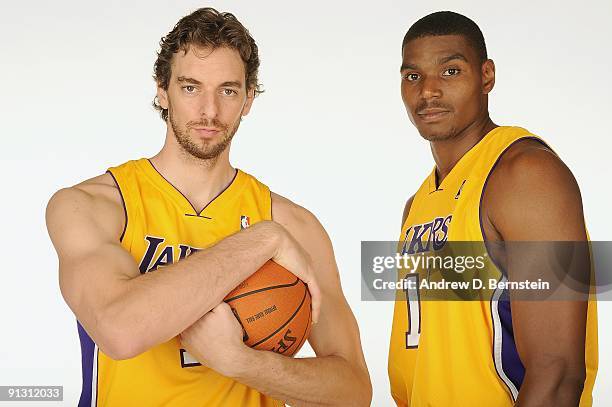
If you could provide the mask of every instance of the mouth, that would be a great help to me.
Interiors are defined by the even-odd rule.
[[[417,115],[420,119],[420,120],[424,122],[429,123],[435,122],[440,120],[450,113],[450,111],[442,109],[434,108],[432,109],[424,109],[418,112]]]
[[[209,127],[201,127],[199,128],[193,128],[193,131],[195,131],[197,135],[203,138],[211,138],[217,135],[221,132],[221,129]]]

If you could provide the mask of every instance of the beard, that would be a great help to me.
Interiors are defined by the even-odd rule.
[[[174,119],[171,108],[169,108],[169,120],[173,130],[176,139],[181,148],[188,154],[200,160],[216,160],[219,155],[227,149],[239,127],[241,119],[240,118],[232,125],[225,124],[216,119],[208,120],[204,119],[197,122],[188,122],[182,129]],[[214,127],[220,129],[220,140],[216,142],[212,141],[203,141],[197,144],[189,135],[191,127]]]
[[[448,129],[440,130],[434,131],[436,130],[424,129],[418,129],[421,136],[424,139],[431,142],[442,141],[453,139],[458,133],[456,127],[451,127]]]

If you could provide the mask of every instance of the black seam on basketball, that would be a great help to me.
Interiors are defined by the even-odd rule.
[[[307,338],[305,338],[307,332],[309,331],[310,327],[309,327],[311,319],[312,311],[312,309],[310,309],[307,321],[307,325],[306,328],[303,333],[298,346],[297,345],[297,350],[298,350],[302,347],[305,342]],[[297,351],[293,353],[297,353]]]
[[[238,295],[225,300],[226,304],[237,299],[241,298],[257,293],[269,290],[281,288],[285,288],[294,286],[300,281],[299,278],[296,278],[296,281],[292,283],[288,284],[279,285],[266,287],[241,294]]]
[[[302,334],[302,336],[299,341],[300,342],[295,342],[286,349],[287,350],[281,354],[286,354],[289,350],[297,344],[298,344],[297,348],[295,348],[299,350],[301,348],[305,341],[305,336],[309,329],[309,325],[311,320],[312,311],[311,307],[309,310],[309,314],[307,320],[307,325],[305,329]],[[292,354],[294,354],[298,351],[296,351]]]
[[[266,341],[275,335],[279,332],[288,324],[292,321],[300,310],[304,303],[308,292],[307,288],[305,287],[304,297],[303,297],[301,302],[297,309],[287,321],[268,336],[259,341],[251,346],[252,347],[258,346],[260,344]]]

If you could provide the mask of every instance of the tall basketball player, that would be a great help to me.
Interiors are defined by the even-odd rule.
[[[587,241],[579,188],[569,169],[541,138],[520,127],[497,126],[488,115],[488,96],[495,83],[495,65],[488,57],[482,32],[472,20],[452,12],[437,12],[420,19],[407,32],[402,43],[401,94],[409,117],[423,138],[429,142],[436,166],[406,204],[402,222],[401,247],[413,247],[412,243],[432,240],[436,243],[458,241],[486,242],[488,247],[500,246],[494,242],[529,241]],[[400,296],[395,306],[388,367],[393,397],[399,406],[590,406],[597,365],[597,338],[595,301],[498,301],[504,293],[496,289],[488,299],[475,301],[420,301]],[[499,281],[512,280],[520,273],[524,275],[519,256],[512,256],[504,248],[490,251],[484,267]],[[536,266],[554,260],[545,257],[536,260]],[[537,267],[532,267],[529,272],[537,273]]]
[[[48,230],[59,257],[61,293],[76,316],[82,349],[83,388],[79,406],[278,406],[284,403],[316,405],[368,405],[372,390],[361,347],[357,324],[342,293],[330,239],[316,218],[307,210],[276,194],[252,176],[231,166],[228,156],[232,139],[258,92],[258,47],[248,31],[233,15],[205,7],[181,19],[169,34],[162,39],[155,67],[157,94],[154,104],[167,124],[165,144],[156,156],[126,162],[80,184],[56,192],[47,207]],[[226,294],[270,259],[286,267],[307,283],[313,297],[313,320],[317,320],[309,340],[318,357],[294,359],[271,352],[253,350],[242,342],[242,329],[227,304],[221,301]]]

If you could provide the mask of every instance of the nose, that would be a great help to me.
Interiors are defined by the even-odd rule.
[[[203,92],[200,99],[200,104],[199,108],[200,112],[200,116],[203,116],[209,119],[215,119],[218,113],[218,101],[215,92]]]
[[[424,99],[440,98],[442,96],[442,92],[440,84],[440,80],[435,76],[425,76],[422,80],[421,94]]]

